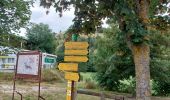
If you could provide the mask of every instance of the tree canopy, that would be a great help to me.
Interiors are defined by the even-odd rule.
[[[51,29],[50,29],[48,25],[40,23],[41,24],[33,24],[31,28],[27,30],[27,36],[28,40],[27,41],[27,45],[28,49],[33,50],[40,50],[44,52],[51,53],[55,54],[53,53],[55,53],[56,45],[55,40],[55,36]]]
[[[31,13],[30,8],[30,6],[31,0],[30,1],[20,0],[1,0],[0,3],[0,34],[3,33],[12,33],[17,31],[17,33],[20,28],[25,26],[26,25],[30,18]]]

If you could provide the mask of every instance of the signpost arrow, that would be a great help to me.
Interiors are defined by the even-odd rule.
[[[75,62],[87,62],[88,60],[89,59],[85,56],[65,56],[64,59],[64,61]]]
[[[76,63],[60,63],[58,66],[59,70],[66,71],[78,71],[78,64]]]
[[[88,50],[65,50],[65,55],[87,55],[88,54]]]
[[[64,46],[65,44],[65,49],[87,49],[89,45],[88,42],[65,42]]]
[[[73,81],[79,81],[79,74],[78,73],[70,72],[66,72],[65,75],[65,79]]]

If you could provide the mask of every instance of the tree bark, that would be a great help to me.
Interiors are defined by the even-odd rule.
[[[137,46],[133,45],[132,47],[132,51],[134,59],[135,66],[136,78],[136,100],[150,100],[151,93],[150,90],[150,66],[149,68],[150,60],[150,49],[148,45],[147,45],[141,44],[143,45]]]
[[[135,66],[136,78],[136,99],[139,100],[151,100],[151,96],[150,83],[150,49],[149,45],[145,44],[143,44],[136,46],[137,45],[132,45],[132,51],[134,59]],[[150,29],[149,28],[148,23],[149,25],[149,15],[148,17],[149,10],[149,6],[150,0],[136,0],[137,12],[140,22],[141,22],[146,30]],[[148,37],[146,34],[145,38],[148,39]]]

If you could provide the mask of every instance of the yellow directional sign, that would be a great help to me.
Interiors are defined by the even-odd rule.
[[[78,73],[70,72],[66,72],[65,75],[65,79],[73,81],[78,81],[79,79],[79,74]]]
[[[76,63],[60,63],[58,67],[60,69],[58,70],[67,71],[78,71],[78,64]]]
[[[65,50],[65,55],[87,55],[88,54],[88,50]]]
[[[65,49],[87,49],[89,45],[88,42],[65,42],[64,46],[65,44]]]
[[[69,62],[67,61],[72,62],[87,62],[88,60],[89,59],[85,56],[65,56],[64,59],[64,61],[66,61]]]

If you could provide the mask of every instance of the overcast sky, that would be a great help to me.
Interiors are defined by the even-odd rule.
[[[54,8],[52,7],[48,10],[50,11],[48,15],[46,15],[46,13],[47,9],[45,9],[42,7],[40,7],[38,2],[36,2],[35,4],[34,2],[34,7],[31,7],[31,11],[32,11],[30,22],[37,23],[37,24],[40,23],[48,24],[51,30],[52,28],[53,32],[57,32],[57,33],[61,31],[59,30],[64,31],[66,31],[71,24],[72,26],[72,21],[74,17],[74,11],[73,7],[70,11],[63,12],[63,17],[59,17],[58,13],[56,13]],[[26,29],[21,29],[21,33],[20,34],[21,36],[25,36],[26,31],[24,30]]]

